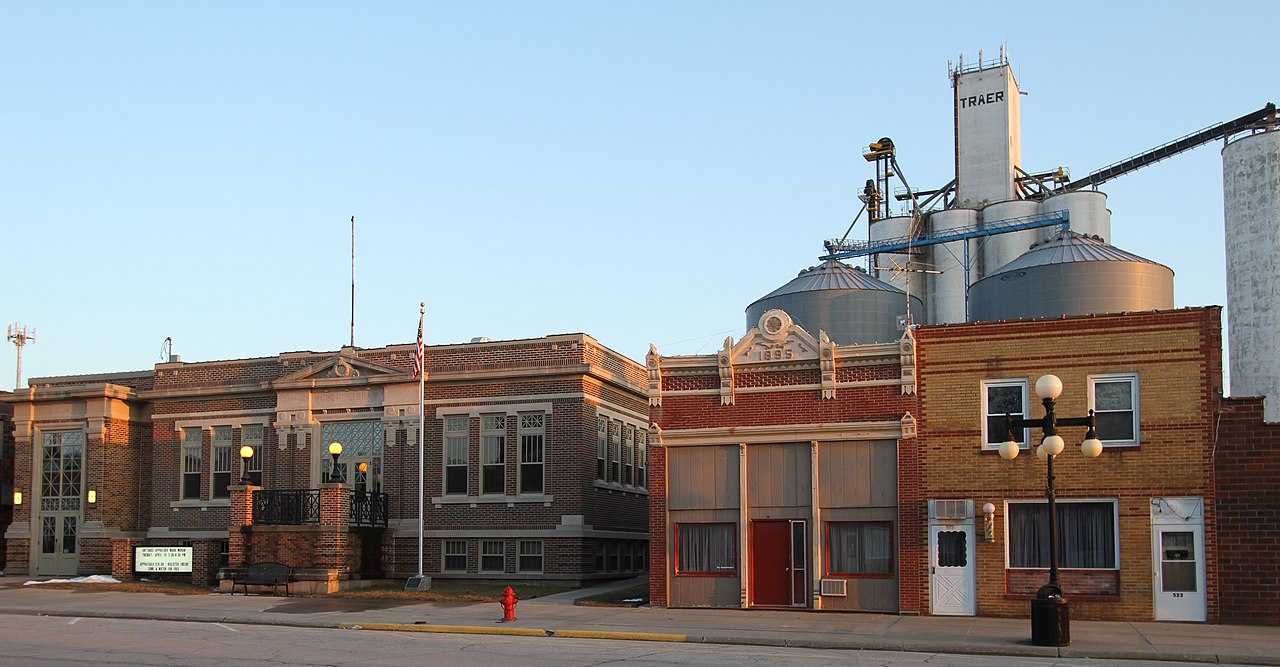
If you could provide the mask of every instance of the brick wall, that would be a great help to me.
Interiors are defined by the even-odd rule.
[[[1063,428],[1060,433],[1069,444],[1054,466],[1059,499],[1116,499],[1120,529],[1118,583],[1081,581],[1078,575],[1064,575],[1077,586],[1072,613],[1077,619],[1147,620],[1153,617],[1150,499],[1159,496],[1204,496],[1207,527],[1214,521],[1211,455],[1212,442],[1211,419],[1214,396],[1221,389],[1220,308],[1212,307],[1139,314],[1090,316],[1049,320],[924,327],[918,329],[922,493],[923,498],[973,498],[977,507],[988,501],[997,506],[995,542],[977,545],[978,614],[1018,617],[1027,614],[1026,583],[1005,568],[1004,501],[1043,499],[1045,467],[1032,453],[1004,462],[995,451],[982,449],[981,384],[984,379],[1027,377],[1031,386],[1044,373],[1059,375],[1065,388],[1056,405],[1059,418],[1087,413],[1087,376],[1099,373],[1138,372],[1141,446],[1106,449],[1098,459],[1086,459],[1077,448],[1084,435],[1082,428]],[[929,611],[928,577],[920,578],[920,613]],[[1207,561],[1212,569],[1218,550],[1215,541],[1206,538]],[[1032,388],[1030,414],[1034,418],[1044,415]],[[1209,590],[1210,621],[1216,606],[1216,590]]]
[[[1280,560],[1275,555],[1280,552],[1280,496],[1277,485],[1280,474],[1280,424],[1263,422],[1263,400],[1256,398],[1228,398],[1219,403],[1214,460],[1217,476],[1217,533],[1219,557],[1216,583],[1220,591],[1221,620],[1225,623],[1280,624]]]

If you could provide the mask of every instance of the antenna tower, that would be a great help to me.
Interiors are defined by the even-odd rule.
[[[15,322],[7,327],[7,338],[10,342],[14,343],[17,349],[17,361],[15,385],[15,391],[21,390],[22,370],[22,350],[25,345],[30,342],[34,342],[36,337],[34,328],[28,329],[25,325],[21,325]]]

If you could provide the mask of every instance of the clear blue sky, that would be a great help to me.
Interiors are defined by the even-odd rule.
[[[357,222],[356,345],[370,347],[413,341],[419,301],[426,300],[430,344],[582,332],[637,360],[653,341],[666,354],[706,353],[744,329],[744,307],[815,263],[824,239],[841,235],[860,206],[855,194],[873,171],[860,155],[867,142],[890,135],[912,186],[939,187],[953,176],[952,114],[946,62],[1006,45],[1023,88],[1023,161],[1031,170],[1067,166],[1076,176],[1280,98],[1274,48],[1280,5],[1260,3],[1084,3],[1012,6],[1007,3],[645,2],[7,2],[0,6],[0,223],[2,230],[0,320],[36,326],[38,338],[24,353],[24,382],[29,377],[151,368],[167,335],[186,361],[275,355],[285,350],[334,350],[349,340],[349,216]],[[1225,304],[1221,159],[1219,142],[1108,183],[1115,245],[1174,268],[1177,306]],[[12,388],[15,350],[0,352],[0,388]]]

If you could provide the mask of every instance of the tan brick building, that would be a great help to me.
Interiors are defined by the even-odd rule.
[[[141,372],[31,379],[29,389],[2,398],[15,409],[16,452],[15,489],[25,494],[6,536],[9,571],[43,575],[110,573],[133,545],[193,546],[193,580],[209,584],[225,562],[281,561],[330,590],[362,577],[404,577],[418,571],[418,383],[410,371],[413,344],[382,348],[285,353],[272,357],[195,363],[163,363]],[[646,565],[646,409],[643,367],[580,333],[533,339],[427,347],[424,574],[434,577],[582,580],[642,571]],[[336,465],[326,449],[332,441],[344,444]],[[342,491],[326,491],[325,483],[335,471]]]

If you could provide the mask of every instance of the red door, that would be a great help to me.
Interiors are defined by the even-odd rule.
[[[758,606],[805,606],[807,598],[807,578],[805,574],[806,551],[804,542],[805,524],[803,520],[758,520],[751,523],[751,582],[752,604]]]

